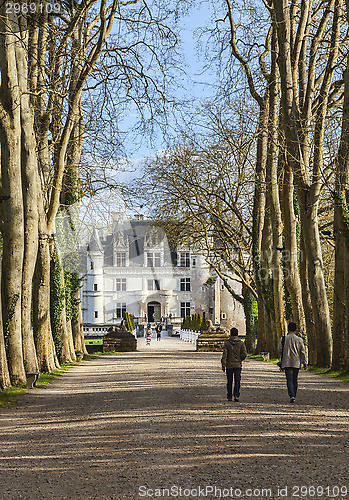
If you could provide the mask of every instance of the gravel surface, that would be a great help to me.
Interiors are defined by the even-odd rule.
[[[348,452],[349,385],[305,372],[300,372],[300,386],[296,404],[289,405],[284,374],[279,373],[275,365],[251,361],[244,362],[240,403],[226,401],[225,375],[220,368],[220,353],[195,353],[193,345],[177,339],[164,338],[159,342],[154,341],[146,347],[142,338],[138,340],[138,352],[109,355],[81,363],[53,381],[49,386],[29,391],[15,406],[0,409],[0,499],[18,500],[83,499],[197,498],[308,499],[349,498]]]

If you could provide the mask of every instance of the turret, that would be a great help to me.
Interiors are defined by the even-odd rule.
[[[103,273],[104,259],[104,252],[97,229],[95,229],[91,237],[87,252],[87,278],[86,282],[87,302],[87,322],[99,324],[104,323],[104,277]]]

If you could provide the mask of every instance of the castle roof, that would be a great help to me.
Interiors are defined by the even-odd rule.
[[[89,244],[89,251],[92,252],[96,252],[103,253],[103,247],[100,240],[99,234],[97,229],[95,228],[92,235],[91,236]]]

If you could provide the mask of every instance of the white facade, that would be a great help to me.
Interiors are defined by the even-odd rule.
[[[228,326],[240,326],[244,332],[244,323],[240,305],[233,300],[227,291],[222,290],[221,280],[212,277],[209,267],[202,256],[178,245],[175,249],[170,249],[165,231],[155,225],[150,221],[140,219],[116,224],[114,234],[107,235],[103,239],[96,229],[84,253],[86,272],[81,295],[84,324],[95,325],[115,324],[121,321],[125,310],[134,316],[137,322],[159,321],[162,317],[171,318],[171,323],[179,323],[184,316],[206,312],[207,318],[223,325],[229,321]]]

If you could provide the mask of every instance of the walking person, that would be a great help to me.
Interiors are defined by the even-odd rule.
[[[280,339],[278,350],[281,363],[281,369],[285,371],[288,393],[290,399],[290,403],[294,403],[296,398],[298,386],[298,376],[302,363],[306,370],[308,364],[304,343],[302,338],[296,335],[297,325],[293,322],[288,323],[288,334]]]
[[[231,328],[229,339],[225,341],[221,361],[222,367],[222,371],[226,372],[227,380],[227,397],[228,401],[231,401],[234,394],[234,401],[238,403],[240,395],[241,374],[242,368],[242,361],[247,357],[247,353],[245,343],[238,338],[238,332],[237,328]],[[233,383],[234,378],[234,390],[232,389]]]
[[[161,339],[162,324],[160,323],[159,322],[156,326],[157,341],[160,341]]]
[[[146,338],[146,345],[150,345],[152,337],[152,333],[151,324],[149,324],[147,325]]]

